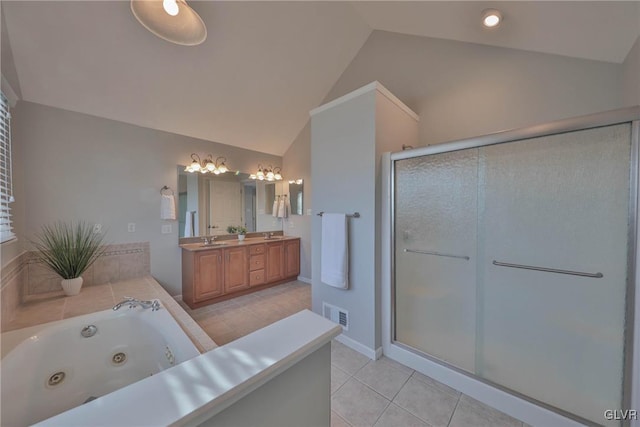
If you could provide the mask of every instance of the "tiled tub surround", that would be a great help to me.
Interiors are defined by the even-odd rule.
[[[159,305],[158,311],[139,307],[116,311],[109,309],[85,315],[14,331],[3,334],[2,351],[7,355],[2,358],[1,370],[2,380],[1,384],[2,416],[0,423],[7,426],[22,426],[31,425],[82,404],[89,399],[98,398],[177,365],[201,354],[168,311]],[[81,336],[80,331],[91,324],[95,329],[94,336]]]
[[[150,274],[150,247],[148,241],[139,243],[134,243],[107,245],[106,252],[90,267],[82,274],[83,280],[83,288],[107,283],[111,283],[145,276]],[[28,252],[26,256],[27,273],[23,296],[23,301],[27,302],[44,297],[63,295],[60,285],[61,278],[36,259],[33,252]]]
[[[8,324],[14,317],[17,309],[21,302],[22,285],[27,282],[27,270],[25,261],[27,253],[23,253],[9,262],[6,266],[1,269],[0,278],[1,289],[0,293],[1,309],[1,317],[0,321],[2,325]]]
[[[36,259],[34,252],[27,251],[13,259],[2,269],[0,281],[2,285],[1,291],[2,311],[1,321],[4,326],[14,319],[18,307],[21,303],[36,301],[64,295],[60,284],[61,278]],[[150,274],[150,250],[148,242],[107,245],[107,250],[83,275],[83,289],[97,285],[146,276]]]
[[[213,341],[167,292],[150,276],[143,277],[99,285],[90,286],[82,289],[79,295],[70,297],[60,296],[22,304],[16,309],[13,320],[2,324],[2,332],[10,331],[40,324],[95,312],[111,308],[118,302],[122,301],[125,295],[144,300],[159,299],[200,351],[205,352],[218,346]],[[125,310],[129,308],[121,308]]]

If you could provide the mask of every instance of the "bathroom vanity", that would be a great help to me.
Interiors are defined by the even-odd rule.
[[[280,236],[270,239],[258,238],[241,241],[225,241],[208,245],[197,243],[179,245],[182,249],[182,299],[190,308],[196,308],[296,279],[300,270],[300,239],[296,237],[287,237]]]

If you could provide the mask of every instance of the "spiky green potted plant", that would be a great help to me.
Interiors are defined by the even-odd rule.
[[[92,226],[85,222],[72,223],[64,222],[57,222],[52,224],[43,226],[40,231],[31,242],[36,250],[36,258],[62,277],[61,285],[66,295],[70,296],[79,294],[83,282],[82,275],[105,251],[105,246],[103,245],[104,235],[100,233],[95,233]]]

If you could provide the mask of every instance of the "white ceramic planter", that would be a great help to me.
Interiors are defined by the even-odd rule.
[[[242,234],[238,234],[238,239],[239,241],[243,241],[245,239],[246,235]]]
[[[83,277],[78,277],[73,279],[64,279],[61,281],[61,285],[64,291],[67,296],[73,296],[79,294],[83,283]]]

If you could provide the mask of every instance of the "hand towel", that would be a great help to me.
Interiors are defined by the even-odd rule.
[[[346,214],[328,213],[324,213],[322,217],[321,250],[321,281],[330,286],[343,289],[348,289],[348,267],[349,263],[348,252],[348,242],[347,219]]]
[[[194,215],[195,211],[186,211],[184,237],[194,237],[193,234],[193,229]]]
[[[285,196],[285,218],[288,218],[291,213],[291,206],[290,201],[288,196]]]
[[[278,217],[279,201],[279,197],[276,197],[274,200],[272,211],[272,216],[274,217]]]
[[[161,199],[161,219],[166,220],[176,220],[176,209],[175,198],[173,194],[162,194]]]
[[[286,206],[286,197],[283,196],[279,204],[278,211],[278,218],[285,218],[287,217]]]

